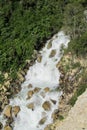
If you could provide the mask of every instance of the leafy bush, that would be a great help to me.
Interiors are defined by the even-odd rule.
[[[46,0],[42,1],[38,0],[21,0],[15,1],[17,0],[13,1],[1,1],[0,6],[0,49],[0,70],[3,71],[9,71],[13,70],[17,71],[19,67],[23,64],[26,59],[30,59],[34,49],[41,49],[39,48],[43,46],[44,41],[49,38],[52,34],[56,33],[60,28],[62,24],[63,12],[62,13],[63,8],[62,4],[64,3],[59,0],[58,1],[54,0],[50,0],[48,1]]]

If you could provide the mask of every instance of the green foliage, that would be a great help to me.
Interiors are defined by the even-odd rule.
[[[0,76],[0,84],[4,82],[4,77],[1,73]]]
[[[72,3],[67,4],[65,8],[64,15],[64,19],[63,23],[66,28],[67,28],[70,35],[71,35],[72,39],[75,38],[80,37],[78,36],[82,36],[80,35],[87,30],[87,24],[84,18],[85,17],[83,13],[84,9],[82,5],[78,2],[72,2],[74,3],[70,2]]]
[[[81,82],[78,86],[77,90],[76,91],[72,97],[69,102],[70,105],[74,106],[75,103],[78,97],[84,92],[85,92],[85,91],[87,88],[87,72],[85,68],[84,69],[82,75],[81,73],[81,78],[82,78]]]
[[[64,7],[62,6],[63,2],[64,1],[56,0],[52,1],[52,0],[47,1],[47,0],[42,1],[40,0],[18,0],[12,1],[3,0],[5,1],[1,1],[0,6],[0,70],[3,71],[7,71],[12,72],[13,70],[17,71],[19,67],[21,67],[25,60],[31,58],[31,56],[33,52],[34,49],[41,49],[39,48],[43,46],[44,41],[59,30],[62,24],[63,14],[63,12],[62,11]]]
[[[64,118],[62,115],[58,115],[58,119],[61,120],[65,119]]]
[[[85,8],[87,3],[86,0],[78,0],[77,2],[74,0],[66,0],[68,1],[62,0],[43,0],[45,1],[37,0],[13,0],[15,1],[9,0],[1,0],[0,3],[0,69],[2,72],[7,71],[11,73],[13,72],[17,72],[19,67],[22,67],[26,59],[31,59],[32,54],[34,49],[40,49],[44,44],[46,40],[50,38],[53,34],[59,31],[59,30],[62,26],[66,26],[69,30],[72,35],[72,37],[76,39],[78,36],[78,39],[84,33],[87,28],[84,18],[83,12]],[[84,47],[82,49],[82,45],[78,43],[76,44],[76,40],[74,45],[74,40],[71,48],[75,48],[75,43],[78,49],[79,45],[80,47],[81,52],[83,51]],[[85,51],[86,53],[86,49],[85,47]],[[76,53],[76,48],[75,51]]]
[[[87,52],[87,32],[84,33],[80,36],[82,37],[79,37],[71,41],[69,45],[68,50],[72,52],[78,56],[81,55],[82,56],[86,56]]]

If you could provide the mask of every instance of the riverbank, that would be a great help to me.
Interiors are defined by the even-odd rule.
[[[80,99],[82,100],[84,99],[80,97],[79,101],[77,101],[78,97],[86,90],[87,86],[86,84],[87,67],[86,56],[85,58],[83,57],[77,57],[76,55],[72,55],[72,53],[70,52],[66,52],[68,53],[65,53],[63,57],[59,63],[58,62],[57,66],[61,73],[60,78],[60,85],[59,90],[62,91],[63,91],[63,93],[60,99],[59,105],[57,113],[55,113],[55,119],[53,124],[49,125],[46,129],[47,130],[56,130],[54,129],[62,130],[62,127],[64,130],[66,129],[71,130],[71,125],[69,129],[68,127],[69,121],[69,120],[67,122],[68,124],[66,126],[64,125],[65,123],[62,123],[64,119],[64,122],[66,122],[66,120],[69,119],[69,113],[72,111],[75,113],[76,113],[81,110],[82,112],[83,108],[83,105],[81,108],[81,104],[79,104],[78,103],[78,107],[76,108],[77,104],[76,106],[75,103],[77,102],[75,101],[80,102]],[[79,119],[79,115],[78,117],[79,113],[75,121],[78,119],[78,123],[79,122],[83,120],[84,121],[83,125],[85,128],[84,123],[86,123],[86,122],[83,117],[83,115],[80,121]],[[73,130],[77,130],[75,127],[74,123],[73,122],[74,128],[74,129],[73,128],[72,126],[72,130]],[[73,107],[75,104],[76,111],[74,111]],[[85,103],[87,102],[83,101],[84,102],[84,106],[86,105]],[[73,117],[73,121],[74,119],[76,117]],[[80,105],[80,109],[79,106],[79,105]],[[63,128],[62,126],[63,124]],[[85,94],[86,96],[86,93]]]
[[[65,129],[70,130],[87,130],[87,88],[86,90],[78,99],[75,104],[73,108],[69,111],[68,116],[65,120],[58,124],[57,122],[56,124],[56,129],[54,130],[67,130]]]

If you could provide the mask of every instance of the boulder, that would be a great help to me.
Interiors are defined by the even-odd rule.
[[[16,116],[17,116],[18,112],[19,114],[20,108],[19,106],[14,106],[12,109],[13,114]]]
[[[8,118],[12,118],[12,107],[13,106],[9,105],[5,108],[4,113],[4,115]]]
[[[30,109],[34,110],[34,103],[33,102],[29,104],[26,106]]]
[[[43,117],[39,122],[40,125],[43,125],[46,121],[47,117]]]
[[[48,87],[44,88],[45,93],[46,92],[49,92],[51,90],[49,89],[51,88]]]
[[[4,130],[13,130],[11,129],[13,128],[8,125],[4,127]]]
[[[40,55],[39,57],[38,55],[37,62],[41,63],[42,60],[42,56]]]
[[[28,96],[27,99],[30,99],[33,95],[34,94],[33,90],[30,90],[27,95]]]
[[[47,46],[47,49],[50,49],[52,46],[52,42],[50,41]]]
[[[52,50],[49,56],[49,58],[51,58],[55,56],[56,54],[56,50]]]
[[[51,108],[51,103],[49,101],[45,101],[42,105],[42,106],[44,110],[49,111]]]
[[[35,87],[33,91],[35,92],[33,93],[37,93],[41,90],[39,89],[41,88]]]

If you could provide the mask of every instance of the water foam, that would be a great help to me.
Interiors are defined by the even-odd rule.
[[[20,106],[21,110],[18,114],[16,118],[14,116],[13,130],[44,130],[45,126],[53,122],[52,115],[55,109],[58,109],[59,97],[60,99],[61,92],[56,91],[57,86],[58,88],[59,82],[60,73],[59,71],[56,67],[56,65],[59,61],[62,55],[61,56],[60,50],[62,45],[64,45],[66,48],[70,40],[68,35],[67,37],[62,31],[61,31],[52,38],[51,40],[47,41],[47,42],[44,48],[40,51],[42,58],[41,63],[37,63],[39,62],[36,60],[34,65],[30,67],[25,78],[25,82],[22,85],[22,90],[17,94],[15,98],[10,100],[10,105],[14,106],[16,105]],[[31,90],[32,90],[36,87],[37,87],[41,88],[39,92],[34,94],[31,99],[27,100],[26,101],[28,91]],[[47,111],[44,110],[42,106],[42,105],[45,101],[49,101],[51,105],[51,110]],[[33,102],[35,107],[33,111],[31,109],[27,108],[27,104],[31,103]],[[47,117],[47,118],[46,122],[42,125],[39,124],[39,122],[43,117]],[[52,50],[56,50],[56,54],[54,57],[50,58],[49,56]],[[50,91],[46,93],[44,92],[44,88],[45,88],[48,87],[50,88]],[[49,49],[47,49],[49,42],[52,42],[52,47]],[[30,84],[34,85],[33,86],[33,88],[30,88],[26,87]],[[56,101],[58,103],[54,104],[51,101],[51,99]],[[41,95],[43,94],[44,96]]]

